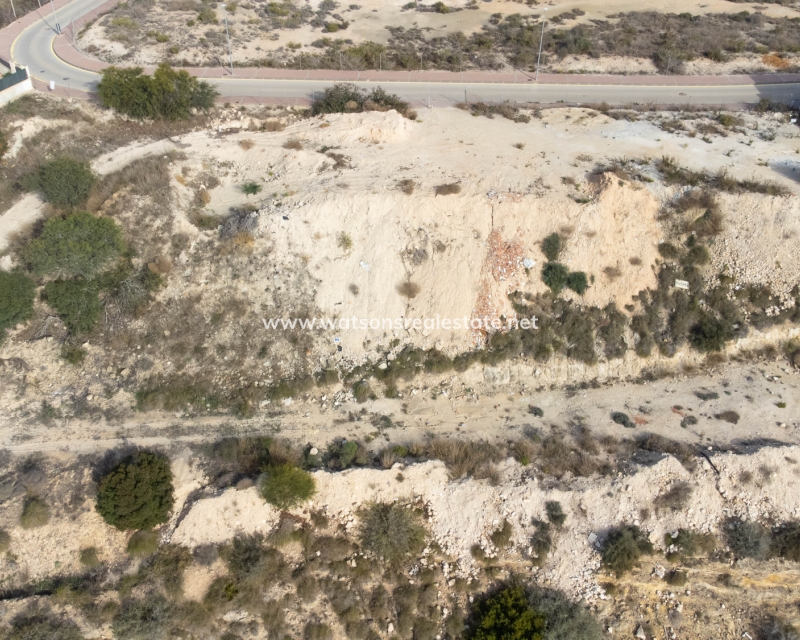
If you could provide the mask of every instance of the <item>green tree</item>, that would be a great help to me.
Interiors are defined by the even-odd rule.
[[[121,530],[136,529],[148,529],[166,522],[174,501],[172,477],[169,461],[165,456],[143,450],[125,459],[99,482],[96,509],[107,523]]]
[[[689,341],[694,348],[702,352],[721,351],[724,347],[726,342],[734,337],[731,329],[711,315],[704,312],[699,318],[696,324],[692,326],[689,332]]]
[[[102,309],[96,286],[92,281],[76,280],[57,280],[47,283],[44,290],[47,302],[59,315],[70,332],[77,335],[91,333],[99,319]]]
[[[211,85],[188,74],[185,70],[176,71],[163,62],[152,76],[145,75],[141,68],[119,68],[112,66],[102,72],[102,78],[98,86],[98,95],[102,105],[135,118],[144,119],[162,118],[172,120],[190,118],[192,109],[207,110],[212,108],[218,93]]]
[[[18,324],[26,321],[32,316],[35,287],[34,282],[23,274],[0,271],[0,343],[2,343],[6,329],[12,328]]]
[[[531,606],[525,590],[520,586],[507,587],[493,595],[476,603],[473,608],[471,631],[469,637],[473,640],[543,640],[546,623],[544,616]]]
[[[316,485],[314,477],[305,471],[287,463],[288,464],[272,465],[268,467],[261,484],[261,495],[268,503],[283,510],[292,508],[311,498],[316,493]]]
[[[79,161],[69,158],[59,158],[41,166],[31,178],[29,184],[42,192],[46,200],[61,208],[73,208],[84,204],[88,198],[96,179],[88,163]]]
[[[588,287],[588,280],[585,272],[570,272],[567,277],[566,286],[580,295],[584,294]]]
[[[552,233],[543,240],[541,244],[541,249],[548,261],[555,262],[558,258],[560,254],[562,246],[561,238],[558,233]]]
[[[98,218],[89,213],[82,212],[73,214],[65,218],[55,218],[47,221],[38,237],[28,243],[23,252],[24,257],[32,273],[37,276],[71,277],[76,276],[88,278],[121,254],[125,247],[119,226],[110,218]]]

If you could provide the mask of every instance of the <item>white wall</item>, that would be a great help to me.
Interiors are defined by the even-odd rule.
[[[25,93],[33,91],[33,87],[31,79],[29,78],[22,82],[12,86],[0,92],[0,107],[1,107],[16,99]]]

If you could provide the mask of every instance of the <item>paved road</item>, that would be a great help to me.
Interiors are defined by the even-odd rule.
[[[685,79],[686,86],[677,86],[683,81],[679,78],[652,77],[652,84],[645,85],[573,84],[558,84],[558,79],[550,76],[547,83],[501,84],[490,82],[398,82],[380,81],[384,85],[391,86],[391,91],[419,106],[444,106],[465,100],[536,102],[546,103],[569,102],[607,102],[611,104],[640,103],[667,104],[721,104],[754,103],[763,97],[788,102],[800,102],[800,84],[749,84],[730,86],[688,86],[692,79]],[[22,32],[13,44],[12,57],[18,64],[27,65],[32,75],[43,82],[55,81],[58,86],[74,91],[93,91],[99,78],[98,74],[67,63],[54,54],[55,20],[59,22],[63,30],[69,33],[72,20],[78,20],[104,4],[107,0],[74,0],[56,10],[55,18],[45,7],[40,11],[41,19]],[[246,96],[255,100],[297,102],[330,84],[333,80],[307,79],[250,79],[229,77],[207,78],[225,98],[237,99]],[[356,82],[364,86],[375,86],[376,82]],[[209,70],[209,74],[219,75],[220,69]]]

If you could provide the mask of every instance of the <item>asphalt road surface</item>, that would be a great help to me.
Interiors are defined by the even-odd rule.
[[[797,103],[800,98],[800,84],[792,84],[721,86],[658,86],[659,77],[653,77],[653,86],[606,85],[520,84],[414,82],[384,82],[380,83],[416,106],[443,106],[467,100],[555,103],[562,101],[571,103],[606,102],[613,104],[637,103],[667,105],[717,105],[755,102],[764,97],[777,101]],[[56,20],[66,31],[70,22],[100,6],[104,0],[75,0],[52,14],[42,8],[43,18],[24,31],[12,46],[12,57],[18,64],[27,65],[32,76],[47,82],[54,80],[59,86],[93,92],[100,75],[71,66],[58,58],[52,50]],[[288,105],[328,86],[333,81],[304,80],[238,79],[234,77],[208,79],[224,97],[244,97],[285,100]],[[375,82],[360,82],[364,87],[375,86]]]

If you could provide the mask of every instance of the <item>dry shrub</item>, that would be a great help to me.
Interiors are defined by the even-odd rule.
[[[672,511],[679,511],[685,508],[689,502],[694,488],[686,482],[677,482],[666,492],[660,495],[655,499],[654,504],[657,509],[668,509]]]
[[[413,299],[420,293],[421,289],[419,285],[413,282],[409,281],[405,281],[397,286],[396,291],[401,295],[409,299]]]
[[[441,460],[445,463],[453,479],[469,476],[477,478],[486,477],[487,472],[491,473],[492,466],[501,459],[502,455],[499,449],[490,443],[475,441],[461,441],[439,438],[435,438],[428,443],[426,452],[429,457]]]
[[[792,66],[791,62],[774,53],[764,54],[762,57],[762,62],[767,65],[777,69],[784,69],[788,68]]]
[[[397,188],[405,194],[409,195],[413,194],[415,187],[415,182],[411,179],[404,179],[397,182]]]
[[[170,273],[172,269],[172,264],[170,260],[162,255],[147,263],[148,270],[155,274],[166,275]]]
[[[205,189],[200,189],[195,193],[194,202],[197,206],[204,207],[210,203],[211,199],[211,194]]]
[[[261,128],[262,131],[271,132],[279,132],[285,130],[285,124],[279,121],[273,120],[267,120],[262,123]]]
[[[604,275],[612,282],[621,277],[622,271],[618,267],[612,266],[608,266],[603,269]]]
[[[242,149],[247,150],[248,150],[252,149],[255,145],[255,143],[250,139],[246,139],[239,141],[239,145]]]
[[[224,255],[229,255],[239,253],[252,253],[255,244],[255,240],[252,234],[245,231],[237,233],[223,244],[221,248],[221,253]]]
[[[298,150],[302,150],[303,146],[300,140],[292,139],[287,141],[282,145],[284,149]]]
[[[435,195],[446,195],[457,194],[461,192],[461,186],[457,183],[452,183],[446,184],[439,185],[435,187]]]

